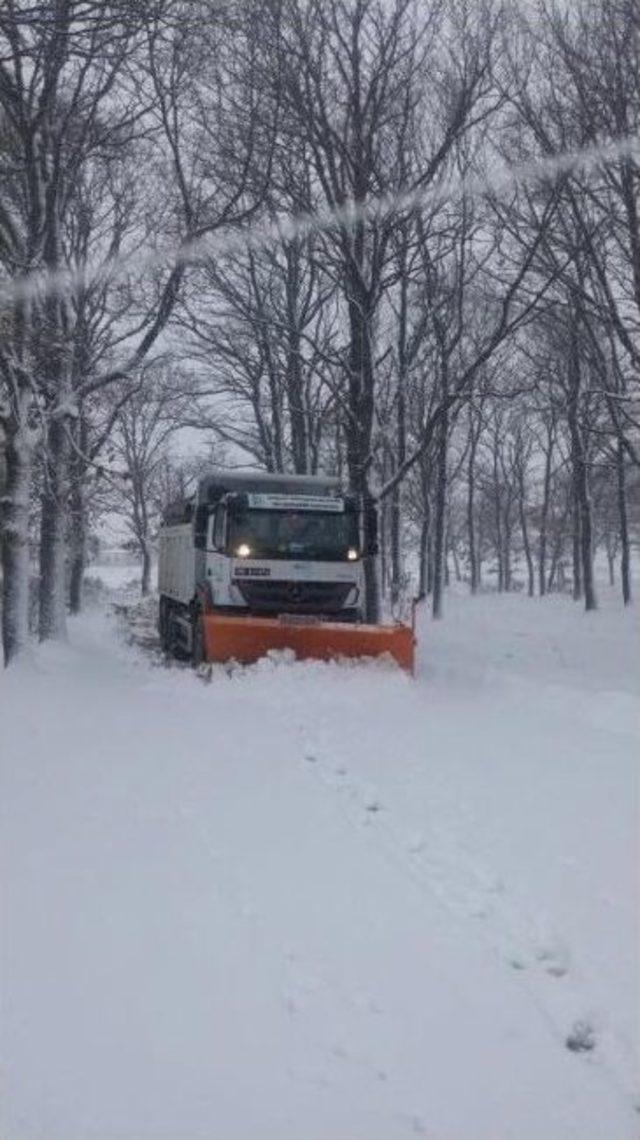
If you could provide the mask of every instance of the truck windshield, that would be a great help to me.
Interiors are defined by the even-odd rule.
[[[247,508],[230,519],[229,540],[229,553],[235,556],[268,559],[280,559],[346,561],[350,551],[352,559],[358,552],[357,522],[354,514],[316,511],[264,510]]]

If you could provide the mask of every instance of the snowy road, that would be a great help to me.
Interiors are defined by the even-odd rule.
[[[445,624],[424,626],[422,668],[415,683],[391,667],[265,663],[229,676],[220,668],[206,684],[184,669],[151,668],[148,658],[118,642],[113,624],[97,614],[72,626],[72,647],[49,649],[0,680],[3,775],[3,1071],[3,1140],[393,1140],[420,1135],[436,1140],[630,1140],[638,1134],[634,1050],[637,977],[635,829],[637,825],[638,647],[633,620],[612,605],[586,618],[565,599],[457,599]]]

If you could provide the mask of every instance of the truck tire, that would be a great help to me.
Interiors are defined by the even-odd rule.
[[[203,624],[202,615],[198,610],[193,614],[192,625],[192,663],[196,669],[206,661],[205,653]]]
[[[170,648],[169,643],[169,618],[167,600],[162,596],[159,601],[158,622],[158,628],[161,648],[164,653],[168,653]]]
[[[190,655],[181,643],[180,637],[176,629],[174,618],[176,608],[169,599],[163,597],[160,600],[158,626],[162,651],[168,656],[180,661],[189,660]]]

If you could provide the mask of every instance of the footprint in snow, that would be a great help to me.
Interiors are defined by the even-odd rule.
[[[596,1039],[593,1027],[586,1021],[578,1020],[574,1024],[570,1033],[565,1040],[565,1045],[568,1050],[577,1053],[592,1052],[596,1045]]]
[[[558,946],[542,946],[536,952],[536,959],[541,963],[547,974],[553,977],[559,978],[564,976],[568,973],[570,964],[568,951],[562,947]]]
[[[515,955],[508,959],[508,962],[512,969],[519,971],[526,970],[527,964],[525,960],[519,956]]]

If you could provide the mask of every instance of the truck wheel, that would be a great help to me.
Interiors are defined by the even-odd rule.
[[[168,656],[180,661],[188,661],[190,656],[188,651],[183,645],[180,634],[177,628],[175,619],[176,609],[167,602],[164,608],[162,620],[161,642],[164,651]]]
[[[192,661],[195,668],[197,668],[206,661],[205,655],[204,635],[202,615],[199,613],[195,613],[192,622]]]
[[[165,598],[161,598],[159,603],[158,626],[159,635],[161,648],[165,653],[169,652],[169,620],[168,609]]]

